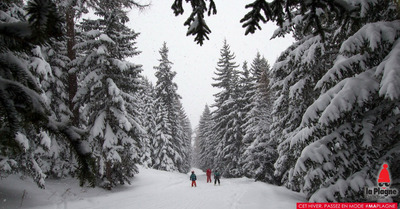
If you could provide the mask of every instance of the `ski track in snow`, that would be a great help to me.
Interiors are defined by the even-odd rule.
[[[198,169],[194,169],[197,176],[197,187],[191,187],[191,182],[188,174],[173,173],[162,171],[158,171],[151,169],[140,168],[140,173],[136,175],[131,185],[121,186],[110,191],[107,191],[100,188],[80,188],[77,181],[72,179],[56,181],[47,180],[47,190],[38,189],[29,179],[21,180],[15,177],[10,177],[6,179],[0,180],[0,209],[26,208],[35,209],[134,209],[194,209],[207,208],[211,209],[215,208],[222,209],[280,209],[296,208],[296,202],[306,202],[304,196],[298,193],[290,191],[285,188],[254,181],[255,180],[245,178],[227,179],[222,178],[220,186],[210,183],[206,183],[206,178],[205,173]],[[24,190],[26,191],[26,197],[21,204],[22,195]]]

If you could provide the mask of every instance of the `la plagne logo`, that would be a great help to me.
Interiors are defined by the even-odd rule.
[[[382,166],[382,168],[378,174],[377,183],[378,187],[365,187],[365,191],[364,192],[366,196],[366,197],[375,198],[393,197],[398,195],[399,191],[395,188],[390,188],[391,182],[391,180],[389,170],[389,165],[385,162]]]

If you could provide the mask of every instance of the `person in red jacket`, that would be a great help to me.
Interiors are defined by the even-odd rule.
[[[210,183],[212,182],[211,177],[211,172],[212,174],[211,169],[207,169],[206,171],[207,179],[207,183],[211,182]]]

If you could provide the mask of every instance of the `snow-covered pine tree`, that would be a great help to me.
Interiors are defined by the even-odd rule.
[[[177,151],[174,149],[174,145],[172,143],[172,126],[168,117],[167,105],[173,105],[170,103],[173,98],[168,98],[168,93],[175,93],[171,96],[179,96],[175,95],[177,86],[172,84],[172,78],[177,74],[171,71],[172,65],[168,58],[168,54],[169,50],[165,42],[159,52],[161,56],[159,67],[158,65],[153,68],[157,70],[155,74],[157,78],[157,81],[155,89],[156,91],[156,134],[154,146],[154,157],[153,168],[161,170],[171,171],[178,170],[174,161],[176,155],[178,155]]]
[[[65,10],[66,33],[65,33],[67,45],[67,55],[70,60],[73,61],[76,59],[77,55],[75,45],[78,41],[79,37],[77,37],[76,30],[77,21],[79,21],[83,14],[88,13],[89,9],[96,10],[94,9],[102,4],[102,0],[54,0],[59,7],[61,7],[64,12]],[[70,110],[73,114],[73,119],[74,125],[78,125],[79,121],[79,111],[78,106],[80,105],[75,105],[74,98],[77,92],[78,88],[78,73],[73,64],[69,66],[68,73],[68,82],[67,89],[68,87],[69,106]],[[143,9],[149,5],[140,4],[134,0],[115,0],[116,3],[122,5],[127,8],[133,8]]]
[[[46,92],[45,92],[50,101],[49,102],[54,115],[53,116],[55,120],[62,122],[70,122],[72,114],[68,107],[68,99],[67,88],[68,78],[67,67],[70,63],[70,59],[66,55],[66,42],[63,40],[54,40],[48,45],[42,47],[42,53],[46,62],[50,65],[51,69],[52,76],[48,86]]]
[[[292,182],[289,178],[293,172],[293,166],[300,154],[301,148],[297,146],[293,147],[290,146],[290,138],[298,132],[297,128],[300,124],[302,116],[309,105],[315,100],[316,94],[313,89],[315,79],[311,73],[313,69],[306,66],[301,65],[295,68],[290,62],[303,47],[308,47],[300,42],[298,45],[287,50],[275,64],[272,70],[272,84],[273,88],[277,93],[278,97],[274,104],[274,108],[272,112],[273,120],[271,127],[271,138],[275,140],[278,145],[278,150],[279,156],[275,164],[276,169],[275,174],[287,187],[297,191],[299,191],[298,182]],[[313,52],[306,50],[303,56],[304,57]],[[298,62],[301,62],[299,57]]]
[[[270,87],[270,68],[268,63],[263,56],[261,63],[263,63],[260,68],[269,70],[261,72],[261,77],[258,83],[257,88],[256,100],[258,100],[259,109],[260,113],[260,118],[257,126],[259,127],[256,132],[256,137],[253,143],[250,147],[249,151],[254,153],[254,158],[256,167],[255,172],[255,176],[256,180],[258,180],[276,184],[277,182],[274,173],[275,169],[274,164],[277,158],[278,154],[276,149],[277,145],[275,140],[270,137],[270,133],[271,131],[270,126],[272,122],[272,110],[275,99],[274,93]],[[250,150],[254,147],[254,151]]]
[[[297,41],[282,54],[273,68],[273,84],[281,95],[275,105],[274,109],[275,119],[272,136],[279,139],[279,158],[275,164],[278,175],[283,175],[283,183],[295,190],[302,190],[311,201],[364,201],[362,187],[373,185],[378,171],[383,161],[398,165],[398,129],[399,125],[398,115],[399,91],[398,72],[399,12],[395,1],[313,1],[303,3],[292,1],[274,1],[269,3],[259,0],[252,4],[253,12],[264,10],[266,18],[254,19],[255,15],[249,15],[244,18],[250,33],[258,24],[259,20],[275,20],[280,27],[274,36],[283,35],[292,30]],[[303,100],[308,104],[300,103],[302,107],[285,114],[292,109],[294,103],[305,97],[306,92],[314,92],[308,96],[311,100]],[[282,171],[290,170],[286,174]],[[279,4],[284,7],[275,7]],[[290,118],[296,119],[290,122]]]
[[[155,111],[156,115],[156,125],[155,134],[153,142],[153,151],[152,156],[154,156],[152,164],[154,168],[159,170],[174,171],[178,170],[173,160],[174,155],[177,155],[177,152],[173,148],[172,142],[172,138],[170,134],[171,130],[171,126],[167,118],[167,114],[165,108],[157,98],[155,107],[156,107]]]
[[[150,81],[146,77],[142,81],[142,87],[138,92],[141,104],[139,111],[141,114],[142,121],[142,125],[144,129],[144,133],[141,136],[140,158],[140,162],[143,166],[148,167],[152,167],[152,159],[154,159],[153,152],[153,147],[155,142],[154,142],[156,134],[156,122],[155,99],[155,91],[154,87]]]
[[[354,8],[351,15],[358,18],[351,19],[337,30],[334,37],[340,47],[335,55],[333,64],[324,75],[316,84],[315,89],[320,92],[318,99],[308,107],[303,116],[299,131],[291,140],[291,145],[306,144],[294,168],[294,178],[303,179],[301,189],[312,202],[329,201],[366,201],[363,190],[364,186],[375,186],[377,175],[384,161],[395,166],[399,164],[400,148],[399,134],[400,74],[399,70],[400,64],[400,14],[395,1],[365,1],[360,2],[346,1],[350,8]],[[391,179],[398,179],[398,174],[394,174]],[[385,201],[392,201],[388,197]],[[340,20],[334,19],[335,23]]]
[[[0,146],[0,166],[2,178],[11,173],[20,172],[30,175],[40,187],[44,187],[44,181],[45,175],[38,160],[40,155],[47,152],[52,144],[48,132],[62,137],[57,137],[57,142],[64,144],[69,144],[82,155],[86,154],[79,141],[80,136],[76,129],[63,122],[57,121],[51,114],[51,109],[48,105],[50,101],[45,99],[44,90],[49,88],[53,78],[49,64],[43,58],[40,48],[52,37],[61,37],[61,19],[53,2],[49,1],[38,1],[34,0],[26,3],[26,13],[22,8],[26,2],[18,1],[14,3],[6,2],[0,2],[1,13],[0,18],[0,57],[1,66],[0,97],[1,101],[0,116],[0,135],[2,139]],[[62,132],[64,136],[58,135]]]
[[[76,41],[76,24],[75,22],[82,13],[87,11],[87,6],[86,4],[87,0],[80,1],[72,0],[56,0],[56,4],[57,3],[61,9],[65,11],[65,31],[67,56],[71,62],[76,59],[76,52],[74,48]],[[78,85],[77,74],[77,70],[73,66],[70,61],[67,66],[68,79],[66,85],[68,97],[68,107],[73,116],[72,118],[74,125],[78,126],[79,120],[79,109],[75,107],[75,103],[72,101],[77,91]]]
[[[141,127],[139,118],[132,110],[132,106],[137,100],[132,93],[139,89],[139,80],[140,66],[127,61],[125,59],[139,54],[135,46],[135,40],[138,34],[126,27],[125,23],[129,20],[123,3],[119,1],[105,0],[93,6],[95,14],[99,19],[90,20],[84,19],[81,25],[82,33],[82,42],[76,44],[75,48],[81,56],[75,62],[80,74],[80,87],[75,97],[75,101],[82,108],[81,117],[85,125],[89,130],[88,138],[93,157],[96,159],[96,172],[97,184],[109,189],[118,184],[130,183],[130,179],[138,170],[135,164],[138,160],[138,144]]]
[[[261,181],[265,181],[270,183],[274,183],[274,179],[273,174],[274,170],[273,163],[275,162],[277,153],[276,153],[275,148],[276,148],[270,139],[269,134],[270,130],[272,103],[272,99],[273,99],[271,90],[268,88],[269,84],[269,65],[265,58],[261,56],[258,52],[252,63],[250,71],[251,71],[251,85],[247,93],[251,102],[248,106],[249,110],[245,118],[246,123],[242,126],[245,132],[244,141],[245,147],[246,149],[242,157],[243,169],[246,176],[254,178]]]
[[[278,152],[279,156],[275,164],[275,174],[285,186],[299,192],[301,179],[292,179],[294,166],[303,149],[302,145],[292,146],[290,140],[294,135],[298,133],[302,117],[308,106],[312,104],[320,93],[314,89],[316,81],[320,79],[329,66],[332,66],[332,55],[337,49],[337,44],[326,40],[333,40],[331,32],[325,32],[323,36],[321,34],[306,28],[311,26],[315,20],[307,18],[310,14],[304,14],[296,10],[291,14],[294,15],[292,23],[290,19],[285,22],[283,27],[278,29],[275,33],[273,37],[279,36],[294,30],[294,35],[296,42],[285,51],[280,56],[272,69],[271,88],[276,92],[277,98],[275,101],[272,113],[274,119],[271,125],[271,137],[278,145]],[[335,29],[336,25],[326,23],[331,19],[335,17],[335,13],[327,12],[325,18],[321,18],[320,22],[328,29]],[[331,7],[326,7],[326,12]],[[308,6],[314,8],[314,5]]]
[[[244,175],[251,178],[255,176],[250,173],[255,170],[246,164],[251,163],[248,159],[249,152],[247,152],[247,149],[251,144],[254,140],[255,136],[254,135],[257,128],[255,119],[259,116],[252,115],[253,113],[256,114],[254,111],[255,105],[256,81],[257,79],[253,73],[250,73],[250,70],[248,69],[247,62],[244,62],[242,67],[243,69],[243,75],[241,83],[243,90],[242,94],[244,105],[244,123],[241,128],[243,129],[243,150],[241,150],[241,166],[243,170]],[[260,56],[259,52],[257,55]]]
[[[155,157],[153,165],[154,168],[162,170],[172,171],[176,170],[182,172],[187,171],[185,164],[191,160],[187,158],[185,160],[184,148],[187,142],[184,136],[184,132],[180,118],[181,109],[180,96],[177,92],[177,85],[173,80],[177,72],[172,71],[172,63],[168,58],[169,49],[164,41],[163,45],[159,51],[161,57],[159,60],[159,65],[153,68],[157,70],[155,74],[157,81],[155,89],[156,91],[156,110],[157,114],[156,123],[157,127],[154,151]]]
[[[207,104],[206,105],[200,118],[198,128],[197,126],[195,142],[196,146],[195,154],[197,165],[201,169],[205,171],[206,169],[215,167],[214,164],[215,164],[214,160],[216,156],[216,144],[219,142],[215,140],[214,141],[212,128],[214,127],[211,112]]]
[[[63,51],[65,42],[56,40],[52,40],[51,43],[43,47],[37,46],[31,51],[32,55],[29,61],[28,67],[39,83],[40,86],[43,91],[42,97],[46,103],[50,108],[51,119],[65,125],[70,126],[71,113],[69,111],[67,104],[67,97],[65,85],[67,77],[65,68],[69,62],[69,60],[65,55],[65,51]],[[45,149],[40,149],[35,152],[42,157],[37,158],[39,166],[40,166],[47,176],[52,177],[60,178],[74,173],[76,168],[76,164],[74,152],[71,149],[70,145],[63,134],[57,133],[51,133],[48,131],[41,130],[39,138],[47,143]]]
[[[221,57],[218,62],[215,74],[218,77],[212,78],[217,82],[212,84],[212,86],[222,89],[219,93],[215,94],[215,104],[212,106],[216,108],[212,113],[215,126],[212,128],[215,133],[215,140],[219,141],[216,148],[216,152],[215,168],[219,169],[225,177],[237,177],[243,175],[239,165],[240,161],[240,151],[242,147],[242,141],[243,133],[241,127],[243,123],[243,119],[244,115],[241,115],[242,108],[238,102],[240,98],[239,77],[239,73],[237,69],[238,65],[234,62],[235,56],[230,50],[230,47],[225,40],[222,48],[220,52]]]
[[[182,145],[181,151],[184,161],[183,159],[182,164],[180,167],[180,172],[185,173],[189,172],[189,171],[191,167],[192,157],[192,153],[193,153],[191,144],[192,138],[192,133],[193,133],[191,124],[189,119],[182,105],[183,104],[180,104],[179,113],[178,111],[179,115],[180,126],[182,130],[180,136],[177,136],[182,139],[183,144]]]
[[[248,101],[252,101],[246,107],[248,110],[245,119],[246,122],[243,126],[244,131],[245,129],[244,143],[250,145],[254,141],[257,136],[256,135],[260,128],[262,129],[266,127],[260,127],[260,120],[266,119],[264,115],[261,114],[265,106],[268,106],[268,100],[267,95],[269,95],[269,89],[265,87],[269,85],[269,80],[267,76],[270,67],[268,63],[264,57],[260,57],[262,56],[258,52],[251,65],[249,81],[249,87],[247,88],[246,95]]]
[[[199,168],[203,170],[202,165],[203,163],[199,160],[201,157],[200,152],[201,154],[201,148],[200,144],[203,143],[202,139],[199,139],[198,135],[199,133],[198,127],[195,127],[194,131],[193,135],[194,134],[192,150],[191,166],[197,168]],[[200,119],[201,121],[201,118]]]
[[[246,133],[245,131],[246,127],[246,117],[252,108],[253,103],[252,99],[254,91],[251,90],[253,86],[253,82],[254,80],[253,76],[249,70],[247,61],[244,61],[242,65],[242,71],[239,71],[239,80],[236,87],[237,89],[235,94],[237,95],[236,103],[237,103],[238,118],[240,122],[240,132],[242,136],[242,144],[239,151],[240,155],[239,164],[242,170],[242,174],[245,174],[245,170],[243,169],[244,159],[244,154],[247,148],[251,143],[253,139],[247,138],[249,140],[245,141],[244,137]]]
[[[242,71],[238,72],[240,73],[238,86],[240,92],[238,92],[239,95],[238,102],[241,106],[241,110],[245,117],[251,109],[252,105],[252,102],[253,92],[251,89],[253,86],[253,81],[254,79],[248,67],[248,62],[244,61],[242,65]],[[242,127],[243,129],[244,127],[244,123]]]

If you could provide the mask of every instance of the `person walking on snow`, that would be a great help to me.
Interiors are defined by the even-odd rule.
[[[212,182],[211,177],[211,172],[212,174],[211,169],[207,169],[206,171],[207,179],[207,183],[211,182],[210,183]]]
[[[191,184],[192,188],[194,184],[195,187],[197,187],[196,182],[197,178],[195,174],[194,175],[194,171],[192,171],[192,173],[190,177],[191,182],[192,180],[192,186]]]
[[[214,184],[215,186],[218,180],[218,185],[220,185],[220,174],[217,169],[214,173],[214,177],[215,181]]]

